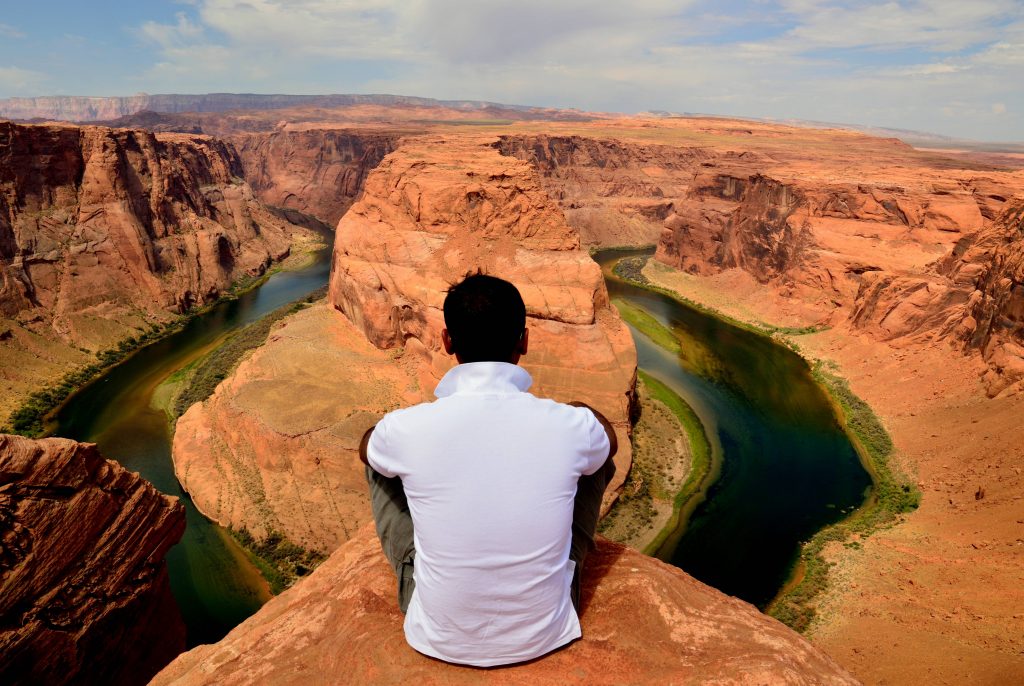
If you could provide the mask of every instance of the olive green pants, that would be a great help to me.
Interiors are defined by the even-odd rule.
[[[400,477],[386,478],[367,466],[366,474],[370,489],[371,503],[376,529],[384,553],[396,574],[398,585],[398,602],[401,612],[406,613],[415,585],[413,574],[415,555],[412,520]],[[592,475],[584,475],[579,479],[574,504],[570,557],[576,564],[571,590],[572,601],[578,613],[580,609],[581,578],[585,556],[595,547],[594,540],[603,495],[615,472],[614,462],[609,458],[602,467]]]

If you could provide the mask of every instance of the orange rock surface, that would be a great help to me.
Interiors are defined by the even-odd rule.
[[[395,596],[394,574],[385,561],[373,528],[368,525],[298,586],[275,598],[216,645],[199,647],[181,656],[154,679],[154,686],[216,684],[226,686],[259,683],[272,685],[346,682],[372,684],[640,684],[853,684],[858,683],[822,652],[781,624],[758,612],[754,607],[709,588],[675,568],[603,539],[587,561],[581,615],[583,638],[543,658],[512,667],[477,669],[452,665],[420,655],[406,644]]]
[[[294,209],[315,217],[333,228],[361,192],[366,175],[398,144],[399,136],[393,133],[361,132],[357,130],[312,129],[299,131],[281,130],[270,133],[255,133],[232,136],[229,140],[238,151],[246,179],[261,200],[270,205]]]
[[[323,552],[333,551],[370,518],[368,491],[357,448],[364,431],[389,410],[422,400],[423,394],[404,366],[387,352],[376,349],[343,315],[323,303],[287,317],[269,336],[268,341],[223,382],[206,402],[194,404],[178,421],[173,444],[173,458],[178,479],[204,515],[225,526],[248,530],[259,539],[275,530],[301,546]]]
[[[176,499],[161,495],[147,482],[100,455],[95,446],[62,439],[32,440],[0,433],[0,617],[0,682],[7,684],[143,684],[185,647],[185,629],[171,593],[164,556],[185,530],[185,512]]]
[[[0,332],[4,405],[82,358],[82,350],[97,351],[195,305],[212,301],[241,276],[262,274],[273,260],[286,256],[294,240],[307,232],[274,216],[253,195],[251,188],[241,179],[242,165],[230,145],[206,137],[93,127],[0,125]]]

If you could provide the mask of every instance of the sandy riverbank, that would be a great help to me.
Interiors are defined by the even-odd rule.
[[[833,361],[856,394],[867,401],[884,422],[895,443],[897,465],[915,478],[922,491],[921,507],[898,524],[851,545],[834,544],[825,551],[832,567],[829,587],[818,603],[819,615],[809,632],[811,638],[867,684],[967,683],[1000,684],[1024,682],[1024,444],[1020,432],[1024,418],[1024,396],[988,400],[980,381],[981,363],[942,344],[895,348],[852,331],[844,322],[802,302],[782,296],[738,270],[704,279],[681,273],[651,261],[642,271],[652,282],[741,321],[788,327],[807,326],[829,320],[829,330],[797,338],[805,356]]]

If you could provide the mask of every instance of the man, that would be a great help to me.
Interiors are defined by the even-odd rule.
[[[578,618],[580,573],[585,555],[592,548],[602,495],[614,472],[615,434],[602,415],[580,403],[563,404],[526,393],[533,380],[518,364],[528,347],[525,307],[516,287],[500,279],[477,273],[451,288],[444,302],[443,347],[459,363],[437,384],[435,401],[391,412],[364,435],[359,453],[366,464],[374,517],[382,546],[398,577],[399,606],[405,614],[405,634],[410,645],[421,653],[450,662],[485,667],[519,662],[541,656],[582,636]]]

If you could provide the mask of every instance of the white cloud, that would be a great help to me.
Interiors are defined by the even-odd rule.
[[[158,62],[137,79],[139,89],[148,91],[377,92],[625,111],[656,109],[840,121],[907,128],[943,127],[942,132],[1024,138],[1024,94],[1018,84],[1024,59],[1024,6],[1017,0],[845,0],[780,0],[722,19],[708,13],[709,5],[697,0],[635,0],[629,3],[598,3],[591,0],[336,0],[190,0],[190,7],[170,23],[146,22],[137,34],[159,54]],[[1006,113],[994,113],[992,102],[1005,104]],[[717,14],[728,14],[728,7],[711,6]],[[942,117],[943,106],[957,116]]]
[[[42,82],[46,80],[47,76],[40,72],[21,68],[13,66],[7,67],[0,66],[0,93],[7,95],[26,95],[39,88]]]
[[[21,38],[25,38],[25,34],[14,27],[0,22],[0,36],[19,39]]]

